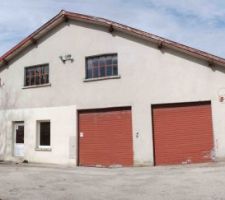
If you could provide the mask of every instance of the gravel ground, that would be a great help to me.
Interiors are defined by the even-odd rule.
[[[0,164],[0,199],[3,200],[88,200],[139,200],[191,200],[225,200],[225,163],[210,163],[212,164],[160,167],[118,168],[95,168],[55,166],[32,164]]]

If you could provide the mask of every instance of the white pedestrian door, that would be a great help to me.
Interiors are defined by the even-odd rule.
[[[14,156],[23,157],[24,155],[24,123],[17,123],[15,124],[14,133]]]

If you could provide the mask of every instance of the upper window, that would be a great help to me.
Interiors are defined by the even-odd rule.
[[[28,67],[25,68],[25,84],[23,85],[27,86],[40,85],[49,83],[49,65],[47,64],[42,64],[44,65],[40,65]]]
[[[86,79],[98,78],[103,77],[117,76],[118,74],[118,67],[117,54],[107,54],[109,55],[104,55],[87,57],[86,60]]]

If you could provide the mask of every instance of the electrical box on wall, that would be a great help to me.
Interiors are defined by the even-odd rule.
[[[225,88],[220,88],[218,91],[218,101],[221,103],[225,103]]]

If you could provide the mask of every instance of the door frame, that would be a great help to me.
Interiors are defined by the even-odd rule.
[[[16,138],[16,130],[18,127],[19,126],[23,126],[24,128],[24,137],[25,135],[25,125],[24,121],[15,121],[17,122],[13,122],[13,138],[12,143],[13,149],[12,153],[13,157],[19,157],[17,158],[23,157],[25,156],[17,156],[15,153]]]

